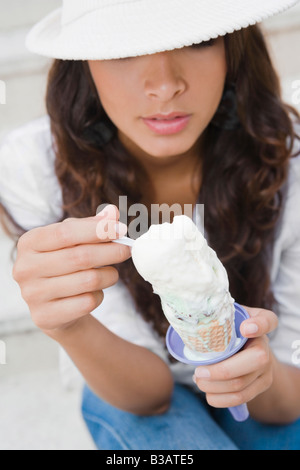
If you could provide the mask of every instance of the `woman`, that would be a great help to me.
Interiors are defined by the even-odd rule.
[[[6,214],[19,230],[18,251],[13,273],[37,326],[65,349],[86,380],[83,402],[83,414],[98,449],[255,449],[300,448],[300,372],[293,360],[293,347],[300,336],[299,299],[298,285],[300,261],[299,217],[298,213],[300,168],[297,130],[298,114],[281,101],[279,83],[257,22],[295,3],[289,0],[253,2],[231,0],[227,2],[207,1],[121,2],[65,0],[62,7],[37,25],[28,36],[27,45],[33,51],[56,59],[50,71],[47,94],[48,118],[33,123],[7,137],[1,148],[0,159],[4,169],[0,184],[1,201]],[[133,268],[130,248],[110,242],[126,233],[128,227],[120,222],[119,199],[126,195],[129,207],[138,202],[150,209],[155,204],[205,204],[205,228],[210,245],[216,250],[228,272],[231,293],[238,302],[247,306],[251,318],[242,324],[241,331],[249,340],[243,351],[220,364],[192,369],[169,359],[164,343],[167,326],[158,298]],[[252,419],[242,424],[234,423],[225,409],[247,402]],[[109,237],[101,221],[117,223],[114,232]],[[97,206],[110,204],[96,217]],[[10,171],[17,183],[9,181]]]

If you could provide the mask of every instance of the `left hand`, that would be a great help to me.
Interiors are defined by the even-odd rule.
[[[266,335],[277,328],[278,322],[276,315],[271,311],[262,309],[245,307],[251,318],[246,320],[241,325],[240,329],[243,336],[249,338],[243,349],[235,355],[224,361],[213,365],[196,367],[194,378],[193,378],[199,389],[206,393],[206,398],[209,405],[218,408],[234,407],[250,401],[271,387],[273,380],[273,365],[275,359],[271,352],[269,345],[269,341]]]

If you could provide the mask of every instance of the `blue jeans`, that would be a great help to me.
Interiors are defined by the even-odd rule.
[[[216,410],[209,407],[203,398],[189,389],[180,385],[175,385],[171,408],[164,414],[158,416],[142,417],[115,408],[100,399],[85,386],[83,393],[82,410],[84,419],[98,450],[259,450],[300,450],[300,419],[293,424],[282,426],[274,426],[259,424],[250,418],[244,423],[236,423],[227,410]]]

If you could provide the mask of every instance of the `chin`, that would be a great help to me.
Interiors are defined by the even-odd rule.
[[[159,151],[161,150],[154,151],[156,150],[152,148],[152,149],[146,152],[150,157],[158,159],[170,159],[183,154],[184,153],[186,153],[186,151],[182,152],[180,150],[168,151]]]
[[[193,142],[189,143],[185,142],[184,144],[180,145],[180,143],[175,143],[165,142],[167,143],[157,145],[153,144],[143,148],[144,152],[151,156],[155,158],[170,158],[185,154],[190,151],[195,144],[194,140]]]
[[[190,152],[190,147],[182,150],[178,149],[177,149],[173,151],[161,153],[162,154],[153,155],[154,157],[164,159],[170,159],[178,157],[184,157],[184,155],[188,154],[189,150]]]

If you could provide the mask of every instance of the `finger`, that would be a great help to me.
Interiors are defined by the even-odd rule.
[[[60,276],[99,267],[107,266],[121,263],[131,257],[131,251],[130,247],[124,245],[113,243],[106,243],[104,244],[80,245],[75,247],[62,249],[62,250],[39,254],[40,260],[36,265],[35,270],[35,277],[53,277]]]
[[[31,289],[30,298],[31,296],[31,304],[33,304],[35,299],[37,299],[39,303],[74,296],[90,292],[100,291],[114,285],[119,280],[118,271],[112,267],[106,267],[102,268],[76,272],[71,274],[45,279],[40,279]]]
[[[267,373],[260,376],[246,388],[242,390],[236,392],[230,393],[207,393],[206,396],[207,402],[212,406],[216,408],[222,408],[233,407],[241,405],[249,402],[254,399],[257,395],[262,393],[267,390],[270,386],[271,381]]]
[[[43,227],[36,228],[26,234],[23,242],[28,240],[28,245],[38,252],[47,252],[59,250],[65,248],[82,244],[105,242],[120,238],[127,233],[127,226],[118,221],[118,227],[115,220],[108,220],[95,217],[81,219],[73,219]]]
[[[34,307],[31,311],[32,318],[35,324],[42,330],[50,330],[59,328],[64,326],[71,322],[72,322],[87,315],[97,308],[102,302],[104,298],[104,294],[102,290],[97,292],[87,293],[75,296],[57,300],[48,303],[41,313],[40,307],[35,310]]]
[[[247,338],[253,338],[262,336],[268,334],[277,328],[278,324],[278,319],[274,312],[269,310],[254,308],[244,307],[250,315],[250,319],[245,320],[240,326],[240,330],[243,336]]]
[[[225,381],[232,380],[245,375],[253,373],[266,365],[269,359],[269,351],[268,346],[262,337],[253,340],[251,347],[244,349],[225,361],[205,367],[201,366],[195,369],[195,376],[198,378],[203,378],[212,381]]]
[[[244,389],[250,385],[250,384],[256,380],[259,374],[256,371],[254,372],[238,378],[226,381],[214,381],[210,380],[200,379],[194,376],[193,380],[197,385],[199,389],[205,393],[214,393],[218,394],[225,393],[233,393],[238,392]]]
[[[67,219],[65,221],[50,225],[36,228],[28,232],[21,237],[19,242],[19,246],[26,245],[36,251],[41,252],[46,252],[53,251],[72,246],[83,244],[104,242],[123,237],[127,232],[127,226],[119,221],[118,230],[116,228],[117,218],[110,219],[100,216],[78,219]]]

